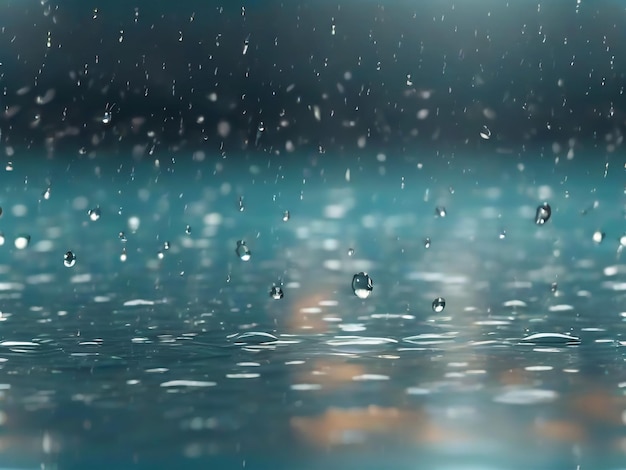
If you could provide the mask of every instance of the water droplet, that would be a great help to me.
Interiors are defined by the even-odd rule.
[[[26,248],[29,245],[30,241],[30,236],[26,234],[21,234],[23,235],[18,235],[14,241],[14,245],[17,249],[21,250]]]
[[[432,310],[436,313],[441,313],[445,308],[446,302],[444,298],[440,297],[437,297],[432,303]]]
[[[604,232],[600,231],[595,231],[592,238],[593,240],[596,244],[600,244],[604,239],[606,235],[605,234]]]
[[[431,240],[428,236],[424,241],[424,246],[426,249],[430,248],[431,244]]]
[[[435,212],[437,217],[442,217],[440,218],[446,217],[447,213],[446,209],[442,206],[438,206],[437,208],[436,206]]]
[[[188,235],[192,234],[191,233],[191,229],[190,225],[186,225],[185,232]]]
[[[0,209],[0,216],[2,216],[3,210],[1,206]]]
[[[626,247],[626,234],[625,234],[620,237],[619,242],[622,247]]]
[[[245,208],[243,200],[243,197],[240,197],[238,201],[238,208],[240,212],[243,212]]]
[[[546,202],[538,206],[536,212],[535,223],[538,225],[542,225],[546,223],[549,219],[551,215],[551,209],[550,205]]]
[[[288,211],[284,211],[282,219],[285,223],[286,222],[290,219],[290,212]]]
[[[157,252],[157,256],[159,260],[162,260],[164,257],[164,253],[160,250]]]
[[[3,233],[1,231],[0,234],[0,246],[4,245],[5,243],[5,237]]]
[[[251,257],[251,252],[247,246],[246,245],[245,241],[241,240],[236,243],[238,244],[237,245],[236,252],[239,258],[244,261],[249,261]]]
[[[121,253],[120,256],[120,261],[122,262],[126,262],[127,260],[127,256],[126,249],[124,248]]]
[[[74,266],[76,262],[76,258],[75,254],[71,251],[67,251],[64,255],[64,260],[63,258],[64,266],[70,268]]]
[[[103,115],[102,118],[102,123],[106,125],[110,123],[112,119],[112,115],[110,111],[106,110]]]
[[[51,188],[48,187],[47,189],[43,191],[42,196],[43,199],[48,200],[50,199],[51,192]]]
[[[506,237],[506,230],[501,230],[499,234],[499,238],[501,239],[505,239]]]
[[[247,37],[244,41],[243,49],[242,54],[242,55],[246,55],[249,47],[249,37]]]
[[[278,300],[283,298],[284,294],[282,288],[279,286],[274,285],[271,289],[270,291],[270,295],[273,299]]]
[[[558,286],[557,282],[553,282],[551,285],[551,289],[550,287],[552,293],[554,293],[558,290]]]
[[[491,136],[491,132],[487,126],[483,126],[480,132],[480,137],[485,140],[489,140]]]
[[[371,295],[373,288],[373,282],[369,275],[365,272],[361,272],[354,275],[352,282],[352,287],[354,294],[358,297],[362,299],[366,299]]]
[[[355,251],[353,248],[349,248],[347,253],[349,257],[352,257],[354,255]]]
[[[122,231],[120,231],[118,236],[121,242],[126,242],[127,240],[127,239],[124,232]]]
[[[167,251],[168,250],[170,249],[170,243],[169,241],[165,241],[163,245],[163,250]]]
[[[101,214],[99,207],[95,207],[97,208],[90,209],[88,212],[88,215],[91,221],[96,221],[100,218]]]

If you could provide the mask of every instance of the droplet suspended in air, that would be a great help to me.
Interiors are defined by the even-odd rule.
[[[440,297],[439,297],[432,301],[432,310],[436,313],[441,313],[445,308],[446,302],[444,298]]]
[[[247,246],[246,245],[245,241],[241,240],[237,242],[237,246],[236,251],[238,257],[243,261],[249,261],[251,258],[251,252]]]
[[[29,245],[30,241],[30,236],[26,234],[20,234],[22,235],[18,235],[14,241],[14,245],[16,249],[22,250],[26,248]]]
[[[5,243],[5,237],[3,233],[1,231],[0,234],[0,246],[4,245]]]
[[[121,242],[125,243],[127,240],[125,233],[122,231],[120,231],[118,236]]]
[[[270,291],[270,297],[271,297],[276,300],[280,300],[284,297],[284,293],[281,287],[279,286],[273,285]]]
[[[553,282],[550,288],[552,293],[556,293],[558,289],[558,286],[557,282]]]
[[[45,200],[49,200],[51,195],[51,189],[49,186],[48,188],[44,190],[42,194],[42,198]]]
[[[355,251],[353,248],[349,248],[347,252],[348,256],[351,257],[354,255]]]
[[[354,275],[352,282],[352,287],[354,294],[358,297],[362,299],[368,298],[371,294],[373,290],[373,282],[369,275],[365,272],[361,272]]]
[[[185,232],[188,235],[192,234],[191,233],[191,229],[190,225],[186,225]]]
[[[491,136],[491,132],[487,126],[483,126],[480,132],[480,137],[485,140],[489,140]]]
[[[424,246],[426,249],[430,248],[431,244],[431,239],[428,237],[424,239]]]
[[[290,219],[290,212],[288,211],[284,211],[282,219],[285,223],[286,222]]]
[[[75,254],[71,251],[67,251],[64,255],[64,259],[63,260],[64,266],[70,268],[74,266],[76,262],[76,258]]]
[[[103,115],[102,118],[102,123],[106,125],[110,124],[110,123],[112,119],[112,115],[110,111],[108,110],[106,110]]]
[[[157,258],[160,260],[164,259],[164,255],[163,251],[159,250],[157,253]]]
[[[242,212],[246,209],[245,208],[243,200],[243,197],[239,197],[238,204],[238,208],[240,212]]]
[[[125,248],[124,248],[121,253],[120,256],[120,261],[122,262],[126,262],[127,260],[127,253]]]
[[[546,202],[538,206],[536,212],[535,223],[538,225],[543,225],[550,219],[551,215],[551,209],[550,205]]]
[[[91,221],[96,221],[100,218],[101,214],[100,208],[98,207],[91,209],[88,211],[88,215]]]
[[[499,234],[499,239],[505,239],[506,237],[506,230],[501,230]]]
[[[619,242],[621,247],[626,247],[626,234],[625,234],[620,237]]]
[[[170,243],[169,241],[165,241],[163,245],[163,250],[166,251],[170,249]]]
[[[602,242],[606,236],[604,232],[597,230],[599,231],[595,231],[592,238],[595,243],[598,244],[602,243]]]
[[[447,213],[446,208],[442,206],[438,206],[437,208],[436,206],[435,212],[436,216],[442,218],[446,217]]]

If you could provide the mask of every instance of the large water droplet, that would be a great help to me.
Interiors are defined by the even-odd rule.
[[[163,250],[167,251],[168,250],[170,249],[170,243],[169,241],[165,241],[163,245]]]
[[[445,308],[446,303],[444,298],[441,297],[437,297],[432,303],[432,308],[435,313],[441,313]]]
[[[505,239],[506,237],[506,229],[505,231],[504,229],[500,231],[499,236],[500,239]]]
[[[483,126],[480,132],[480,137],[485,140],[489,140],[491,136],[491,132],[489,128],[487,126]]]
[[[245,241],[241,240],[237,242],[237,244],[236,253],[239,258],[244,261],[249,261],[251,257],[251,252],[247,246],[246,245]]]
[[[556,293],[558,289],[558,284],[557,282],[553,282],[551,285],[551,289],[550,287],[552,293]]]
[[[88,215],[91,221],[96,221],[100,218],[101,214],[100,208],[98,207],[91,209],[88,211]]]
[[[426,249],[430,248],[431,244],[431,239],[428,237],[424,239],[424,246]]]
[[[127,241],[127,238],[124,232],[122,231],[120,231],[118,236],[119,236],[120,241],[123,242],[123,243]]]
[[[49,200],[51,195],[51,189],[49,186],[48,188],[44,190],[42,194],[42,198],[45,200]]]
[[[284,294],[282,288],[279,286],[274,285],[271,289],[270,291],[270,295],[273,299],[278,300],[283,298]]]
[[[290,212],[288,211],[284,211],[282,219],[285,223],[286,222],[290,219]]]
[[[70,268],[74,266],[76,262],[76,258],[75,254],[71,251],[67,251],[64,255],[64,260],[63,258],[64,266]]]
[[[538,206],[536,212],[535,223],[538,225],[542,225],[546,223],[549,219],[551,215],[551,209],[550,205],[546,202]]]
[[[358,297],[362,299],[366,299],[371,295],[373,288],[373,282],[369,275],[365,272],[361,272],[354,275],[352,282],[352,287],[354,294]]]
[[[436,216],[439,217],[443,218],[444,217],[447,215],[447,211],[446,211],[445,207],[441,206],[437,206],[439,207],[436,207],[435,212]]]
[[[21,250],[26,248],[29,245],[30,241],[30,236],[26,234],[20,234],[22,235],[18,235],[14,241],[14,245],[17,249]]]
[[[126,262],[127,260],[127,253],[125,247],[122,251],[122,253],[120,255],[120,261],[122,262]]]
[[[192,234],[191,233],[191,229],[190,225],[186,225],[185,232],[188,235]]]
[[[605,237],[605,233],[601,231],[595,231],[592,238],[593,240],[596,244],[599,244],[603,241]]]
[[[102,123],[106,125],[110,123],[112,119],[112,114],[109,110],[105,111],[102,117]]]
[[[349,248],[347,252],[348,256],[351,257],[354,255],[355,251],[353,248]]]

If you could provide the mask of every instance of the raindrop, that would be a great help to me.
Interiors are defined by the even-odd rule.
[[[362,299],[366,299],[371,295],[373,288],[373,282],[369,275],[365,272],[361,272],[354,275],[352,282],[352,287],[354,294],[358,297]]]
[[[593,240],[596,244],[600,244],[604,239],[606,235],[605,234],[604,232],[600,231],[595,231],[592,238]]]
[[[245,208],[243,200],[243,197],[239,197],[238,204],[238,208],[240,212],[243,212]]]
[[[75,254],[71,251],[67,251],[64,255],[64,259],[63,260],[64,266],[70,268],[74,266],[76,262],[76,258]]]
[[[284,211],[282,219],[285,223],[286,222],[290,219],[290,212],[288,211]]]
[[[246,37],[246,40],[245,38],[243,48],[242,55],[246,55],[249,47],[249,37]]]
[[[5,241],[5,237],[3,233],[1,231],[0,234],[0,246],[4,245]]]
[[[274,285],[271,289],[270,291],[270,295],[273,299],[278,300],[283,298],[284,294],[282,288],[279,286]]]
[[[122,262],[126,262],[127,260],[127,255],[125,247],[122,251],[122,253],[120,255],[120,261]]]
[[[506,237],[506,230],[501,230],[499,234],[499,238],[501,239],[505,239]]]
[[[431,244],[431,240],[428,236],[424,241],[424,246],[426,249],[430,248]]]
[[[162,260],[164,257],[164,253],[160,250],[157,252],[157,256],[159,260]]]
[[[246,245],[245,241],[241,240],[237,242],[237,244],[236,253],[239,258],[244,261],[249,261],[251,257],[251,252],[247,246]]]
[[[551,285],[551,289],[550,287],[552,293],[553,293],[557,292],[558,288],[558,286],[557,282],[553,282]]]
[[[108,110],[106,110],[103,115],[102,118],[102,123],[106,125],[110,123],[112,119],[112,115],[110,111]]]
[[[186,225],[185,232],[188,235],[192,234],[191,233],[191,229],[190,225]]]
[[[487,126],[483,126],[481,131],[480,132],[480,137],[485,140],[489,140],[491,136],[491,132]]]
[[[26,248],[29,245],[30,241],[30,236],[26,234],[21,234],[23,235],[18,235],[14,241],[14,245],[17,249],[21,250]]]
[[[354,255],[355,251],[353,248],[349,248],[347,253],[349,257],[352,257]]]
[[[125,233],[122,231],[120,231],[118,236],[121,242],[126,242],[127,240]]]
[[[625,247],[626,247],[626,234],[625,234],[621,236],[619,240],[620,246]]]
[[[432,310],[436,313],[441,313],[445,308],[446,302],[444,298],[440,297],[437,297],[432,303]]]
[[[446,217],[447,213],[446,209],[442,206],[438,206],[435,210],[436,216],[441,218]]]
[[[550,205],[546,202],[538,206],[536,211],[535,222],[538,225],[542,225],[546,223],[549,219],[551,215],[551,209]]]
[[[48,200],[50,199],[51,192],[51,188],[48,187],[47,189],[43,191],[42,196],[43,199]]]
[[[96,221],[100,218],[101,214],[99,207],[95,207],[97,208],[90,209],[88,212],[88,215],[91,221]]]
[[[163,245],[163,250],[167,251],[168,250],[170,249],[170,243],[169,241],[165,241]]]

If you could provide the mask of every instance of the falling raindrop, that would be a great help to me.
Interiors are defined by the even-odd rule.
[[[51,188],[49,187],[43,191],[42,196],[43,199],[48,200],[50,199],[51,192]]]
[[[270,291],[270,295],[273,299],[278,300],[283,298],[284,294],[282,288],[279,286],[273,285]]]
[[[424,241],[424,246],[426,249],[430,248],[431,244],[431,240],[428,236]]]
[[[556,293],[558,289],[558,285],[557,282],[553,282],[551,285],[551,289],[550,287],[552,293]]]
[[[100,208],[98,207],[91,209],[88,211],[88,215],[91,221],[96,221],[100,218],[101,214]]]
[[[110,111],[106,109],[102,117],[102,123],[106,125],[110,124],[110,123],[112,119],[112,115]]]
[[[192,234],[191,233],[191,229],[190,225],[186,225],[185,232],[188,235]]]
[[[164,258],[164,254],[163,251],[159,250],[157,253],[157,256],[159,260],[162,260]]]
[[[441,313],[445,308],[446,302],[444,298],[440,297],[437,297],[432,303],[432,310],[436,313]]]
[[[365,272],[361,272],[354,275],[352,282],[352,287],[354,294],[358,297],[362,299],[366,299],[371,295],[373,288],[373,282],[369,275]]]
[[[239,197],[238,204],[238,208],[240,212],[243,212],[245,208],[243,200],[243,197]]]
[[[436,206],[435,212],[436,216],[442,218],[446,217],[447,213],[446,208],[442,206],[438,206],[437,208]]]
[[[75,254],[71,251],[67,251],[64,255],[64,260],[63,258],[64,266],[70,268],[74,266],[76,262],[76,258]]]
[[[499,235],[499,239],[505,239],[506,237],[506,229],[505,231],[504,229],[500,231]]]
[[[354,255],[355,251],[353,248],[349,248],[347,253],[349,257],[352,257]]]
[[[5,237],[3,233],[1,231],[0,234],[0,246],[4,245],[5,241]]]
[[[126,242],[127,240],[125,233],[122,231],[120,231],[118,236],[121,242]]]
[[[286,222],[290,219],[290,212],[288,211],[284,211],[282,219],[285,223]]]
[[[551,209],[550,205],[546,202],[538,206],[536,211],[535,222],[538,225],[542,225],[546,223],[550,219],[551,213]]]
[[[167,251],[168,250],[170,249],[170,243],[169,241],[165,241],[163,245],[163,250]]]
[[[120,261],[122,262],[126,262],[127,260],[127,256],[126,249],[124,248],[121,253],[120,256]]]
[[[619,242],[621,247],[626,247],[626,234],[625,234],[620,237]]]
[[[595,231],[592,238],[593,240],[596,244],[600,244],[604,239],[606,235],[605,234],[604,232],[600,231]]]
[[[480,137],[485,140],[489,140],[491,136],[491,132],[487,126],[483,126],[480,132]]]
[[[239,258],[244,261],[249,261],[251,257],[251,252],[247,246],[246,245],[245,241],[241,240],[237,242],[237,244],[236,253]]]
[[[29,245],[30,241],[30,236],[26,234],[20,234],[22,235],[18,235],[14,241],[14,245],[16,249],[22,250],[26,248]]]

